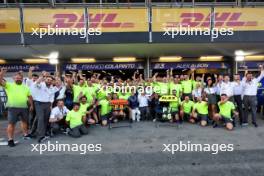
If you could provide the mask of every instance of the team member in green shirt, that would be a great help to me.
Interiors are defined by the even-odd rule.
[[[80,111],[84,113],[83,114],[87,116],[87,123],[89,124],[93,124],[98,123],[98,119],[96,114],[94,110],[95,108],[92,103],[88,103],[87,100],[86,96],[82,96],[84,97],[81,97],[80,102]]]
[[[169,103],[169,107],[171,111],[172,116],[172,120],[171,118],[170,122],[176,121],[175,122],[179,123],[179,110],[181,102],[179,97],[177,97],[177,92],[178,91],[174,90],[172,91],[172,95],[174,95],[177,99],[174,101]]]
[[[185,96],[184,98],[184,102],[183,100],[181,104],[180,116],[181,120],[185,120],[191,123],[195,123],[195,119],[192,116],[192,110],[194,106],[194,102],[189,99],[189,96]]]
[[[85,95],[86,90],[86,86],[84,78],[80,78],[79,83],[78,85],[73,84],[72,86],[73,92],[73,102],[79,102],[80,96],[81,98],[84,94]]]
[[[111,94],[108,94],[106,98],[105,99],[101,99],[98,104],[99,106],[100,111],[99,112],[102,126],[106,126],[108,122],[109,118],[110,119],[112,115],[111,113],[112,109],[110,104],[111,98]]]
[[[195,103],[193,108],[192,115],[196,120],[197,118],[197,121],[200,121],[201,126],[205,126],[207,125],[208,115],[208,103],[207,101],[203,101],[202,98],[203,97],[197,97],[197,103]]]
[[[191,69],[192,75],[190,80],[189,75],[184,75],[184,80],[182,81],[181,82],[182,87],[183,91],[183,97],[188,96],[189,96],[190,99],[192,99],[192,91],[193,87],[194,75],[194,69]]]
[[[228,98],[226,94],[222,94],[221,96],[221,100],[218,102],[218,106],[220,110],[219,113],[217,113],[215,114],[213,119],[215,123],[214,127],[216,127],[218,122],[221,121],[223,122],[228,130],[232,130],[233,129],[233,125],[232,112],[236,118],[237,116],[238,118],[238,113],[235,109],[235,105],[230,101],[228,101]]]
[[[16,122],[21,119],[21,125],[24,135],[24,139],[28,139],[31,137],[28,133],[28,103],[30,104],[29,109],[31,112],[33,109],[33,103],[29,87],[25,86],[27,85],[22,84],[23,80],[23,75],[20,73],[16,73],[14,77],[14,83],[7,82],[4,80],[4,76],[6,72],[5,68],[1,68],[0,77],[0,85],[5,89],[7,96],[8,102],[7,100],[8,114],[8,125],[7,130],[8,142],[8,146],[13,147],[15,146],[14,140],[14,134]]]
[[[82,134],[88,134],[88,129],[85,125],[86,121],[86,117],[83,112],[83,111],[80,110],[80,103],[74,103],[73,105],[73,109],[69,112],[68,113],[66,117],[66,123],[69,124],[69,125],[71,129],[69,133],[69,135],[76,138],[81,137]]]

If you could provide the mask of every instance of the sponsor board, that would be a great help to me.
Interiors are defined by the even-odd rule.
[[[20,17],[19,10],[17,9],[0,9],[0,33],[19,33],[20,31],[20,20],[19,22]]]
[[[34,66],[34,71],[38,72],[43,71],[55,71],[55,67],[54,65],[46,64],[4,64],[0,65],[0,68],[4,67],[5,68],[6,68],[8,72],[14,72],[23,71],[28,72],[29,68],[32,66]]]
[[[188,69],[192,68],[201,69],[207,69],[205,68],[212,69],[225,69],[230,68],[230,65],[228,63],[222,62],[199,62],[195,63],[191,62],[183,62],[173,63],[169,62],[171,63],[152,63],[151,65],[151,69],[168,69],[172,68],[177,70],[178,69]]]

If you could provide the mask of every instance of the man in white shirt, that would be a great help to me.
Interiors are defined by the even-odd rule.
[[[257,102],[257,94],[258,84],[264,77],[264,70],[262,65],[259,67],[261,68],[261,72],[259,76],[256,78],[253,77],[252,73],[246,73],[246,75],[243,79],[242,81],[243,91],[243,102],[245,107],[245,111],[243,125],[244,126],[248,125],[248,118],[249,108],[251,109],[252,119],[252,123],[255,127],[259,127],[258,126],[256,122],[256,118]]]
[[[64,103],[63,100],[57,100],[57,106],[52,109],[49,120],[50,124],[50,128],[51,136],[52,136],[58,132],[59,132],[60,128],[63,128],[65,131],[66,127],[65,118],[67,114],[69,111],[65,105],[64,107]]]
[[[141,92],[143,93],[139,93],[138,98],[139,106],[139,110],[141,115],[141,119],[146,120],[149,118],[149,97],[144,93],[146,92]]]
[[[228,96],[229,100],[230,101],[234,102],[234,96],[233,98],[234,92],[233,93],[234,89],[233,91],[234,84],[231,82],[230,81],[230,77],[227,75],[225,75],[224,78],[224,80],[220,86],[220,95],[225,94]]]
[[[34,83],[35,85],[36,90],[37,88],[38,93],[36,96],[35,106],[36,108],[36,115],[38,122],[37,130],[39,137],[38,142],[40,143],[47,139],[46,135],[48,124],[49,119],[53,101],[54,101],[54,96],[56,91],[57,93],[58,89],[56,87],[52,86],[53,77],[48,75],[44,77],[42,76]]]
[[[243,108],[242,95],[243,97],[243,88],[242,83],[240,79],[240,75],[239,74],[235,74],[234,76],[233,87],[234,97],[234,101],[236,105],[236,107],[239,113],[239,119],[240,125],[242,125],[244,117]]]

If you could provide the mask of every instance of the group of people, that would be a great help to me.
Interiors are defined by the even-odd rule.
[[[136,71],[132,77],[125,80],[115,77],[108,78],[96,73],[87,78],[81,71],[61,75],[56,72],[54,76],[47,72],[43,71],[40,75],[34,74],[34,67],[30,67],[27,78],[24,78],[22,72],[15,73],[13,77],[14,82],[8,82],[4,79],[6,71],[5,67],[0,70],[0,84],[4,89],[7,96],[8,118],[7,137],[8,135],[8,145],[11,147],[15,146],[14,140],[14,134],[16,122],[21,120],[21,127],[23,131],[23,139],[29,139],[33,137],[38,137],[39,144],[44,141],[49,137],[61,133],[65,133],[73,137],[79,137],[88,133],[88,126],[99,124],[105,126],[110,123],[115,123],[127,119],[131,122],[143,120],[163,121],[167,121],[171,123],[183,123],[184,121],[192,123],[197,123],[202,126],[211,125],[215,127],[224,125],[230,131],[236,124],[236,118],[242,126],[248,125],[248,115],[251,111],[252,119],[252,124],[257,127],[256,117],[257,103],[257,94],[258,84],[264,76],[264,68],[260,65],[260,74],[257,78],[250,73],[246,71],[241,80],[239,73],[233,76],[233,81],[230,81],[230,75],[221,75],[203,76],[195,75],[195,69],[191,69],[188,75],[173,75],[173,69],[167,70],[166,76],[161,76],[157,73],[151,78],[143,79],[143,75]],[[162,102],[162,98],[169,96],[169,101]]]

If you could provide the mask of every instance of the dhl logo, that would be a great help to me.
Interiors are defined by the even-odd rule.
[[[253,26],[257,26],[259,22],[255,21],[243,21],[240,19],[242,14],[243,13],[235,12],[227,12],[217,13],[218,12],[214,13],[215,25],[215,27],[225,27],[223,26],[230,27],[234,27]],[[180,26],[199,27],[210,27],[210,19],[212,14],[205,15],[204,13],[181,13],[180,17],[182,21],[178,22],[168,22],[166,23],[166,27],[176,27],[182,25]]]
[[[98,27],[105,28],[134,28],[135,24],[134,23],[126,22],[127,23],[121,22],[116,22],[116,19],[118,14],[116,13],[99,13],[95,14],[90,14],[89,17],[89,27],[92,28],[100,28]],[[84,28],[85,26],[85,17],[84,15],[80,15],[65,13],[61,14],[54,14],[52,18],[55,20],[53,23],[40,23],[39,26],[40,28],[44,28],[50,25],[51,27],[56,28],[54,27],[61,28]]]

